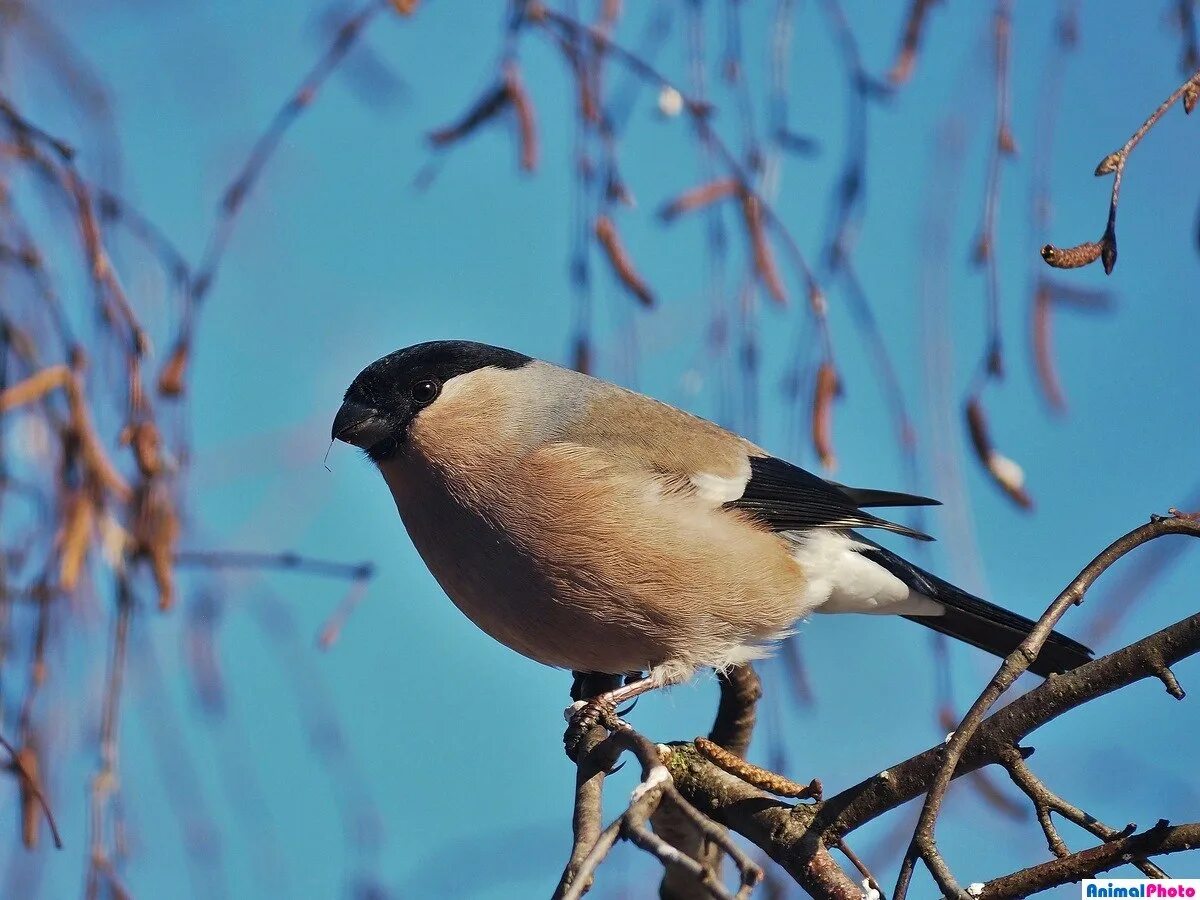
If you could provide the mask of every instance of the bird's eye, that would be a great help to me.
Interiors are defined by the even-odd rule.
[[[410,390],[410,394],[414,402],[421,406],[429,405],[440,393],[441,385],[436,379],[425,379],[417,382],[413,384]]]

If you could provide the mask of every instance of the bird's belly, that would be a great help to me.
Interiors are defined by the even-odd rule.
[[[460,502],[434,479],[411,477],[401,480],[385,471],[407,530],[422,559],[455,605],[482,630],[509,648],[544,664],[577,670],[610,673],[645,671],[667,664],[690,667],[727,665],[762,655],[761,644],[788,628],[801,612],[795,608],[799,589],[793,578],[771,579],[759,559],[738,559],[736,546],[688,547],[691,558],[676,565],[656,546],[609,538],[601,527],[578,512],[540,506],[536,491],[520,495],[528,499],[518,510],[497,497],[487,507],[487,518]],[[790,576],[790,559],[782,548],[777,557]]]
[[[641,671],[659,663],[665,651],[644,628],[620,620],[619,611],[626,601],[616,602],[597,584],[586,605],[560,584],[553,571],[566,567],[566,562],[534,556],[514,542],[510,536],[441,491],[424,490],[420,499],[410,496],[397,503],[408,534],[431,573],[455,605],[481,630],[511,649],[543,664],[575,670],[614,673]],[[618,613],[609,617],[597,614],[600,609]]]

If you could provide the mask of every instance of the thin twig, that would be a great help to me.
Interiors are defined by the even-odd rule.
[[[1130,137],[1122,147],[1105,157],[1096,168],[1095,175],[1113,174],[1113,181],[1106,229],[1099,241],[1092,241],[1063,249],[1049,243],[1042,247],[1041,255],[1048,264],[1057,268],[1073,268],[1089,264],[1098,258],[1102,259],[1105,273],[1110,275],[1117,258],[1116,220],[1120,189],[1128,159],[1135,148],[1169,109],[1182,98],[1187,112],[1191,111],[1200,96],[1200,69],[1170,94]]]
[[[838,838],[833,844],[864,877],[868,886],[878,894],[878,900],[888,900],[880,884],[871,871],[849,846],[843,838]]]
[[[1126,835],[1089,849],[1021,870],[985,883],[982,889],[972,896],[979,900],[1011,900],[1090,877],[1127,863],[1131,860],[1153,854],[1165,854],[1191,850],[1200,845],[1200,823],[1171,826],[1164,820],[1140,833]]]
[[[893,894],[894,900],[904,900],[916,860],[921,857],[946,897],[961,900],[970,900],[937,852],[934,827],[951,780],[967,745],[976,732],[991,706],[1034,661],[1050,633],[1069,607],[1081,603],[1087,590],[1103,572],[1119,559],[1143,544],[1169,534],[1185,534],[1200,538],[1200,523],[1181,516],[1157,517],[1114,542],[1094,559],[1060,594],[1041,616],[1033,629],[1008,657],[968,711],[946,745],[941,766],[928,792]]]
[[[41,808],[51,832],[55,847],[61,850],[64,846],[53,812],[43,793],[39,779],[29,771],[23,761],[20,752],[0,733],[0,746],[10,755],[10,764],[20,777],[22,786],[34,797]]]
[[[214,551],[185,550],[175,553],[174,560],[176,565],[189,567],[219,569],[239,568],[260,569],[277,569],[341,579],[362,581],[374,578],[374,565],[368,562],[358,563],[346,563],[304,556],[293,552],[269,553],[246,551]]]
[[[175,341],[176,347],[190,344],[194,328],[194,317],[212,286],[239,214],[246,200],[286,133],[311,104],[319,91],[361,37],[375,16],[392,5],[392,0],[369,0],[361,9],[346,19],[337,30],[331,43],[275,115],[266,129],[258,138],[242,166],[224,191],[216,221],[201,260],[190,283],[179,333]]]
[[[1115,840],[1128,834],[1128,829],[1121,831],[1111,828],[1052,791],[1034,774],[1025,761],[1023,754],[1015,748],[1011,748],[1001,762],[1013,781],[1026,795],[1033,805],[1040,825],[1046,837],[1049,849],[1058,857],[1063,858],[1070,856],[1071,852],[1052,821],[1051,813],[1058,813],[1073,823],[1106,841]],[[1130,862],[1150,878],[1167,878],[1167,874],[1158,866],[1145,860],[1138,859]]]
[[[707,739],[738,757],[744,758],[747,754],[757,719],[757,706],[763,694],[761,681],[752,665],[738,666],[718,674],[718,682],[721,688],[718,710]]]
[[[616,762],[615,745],[607,743],[603,752],[597,753],[597,749],[608,735],[603,726],[595,726],[583,736],[579,747],[572,823],[573,837],[572,852],[554,895],[554,900],[560,900],[569,888],[582,878],[591,878],[590,874],[581,874],[584,863],[598,846],[601,837],[602,793],[604,777]],[[581,885],[581,894],[589,888],[590,884]]]
[[[610,735],[593,744],[587,754],[579,757],[581,765],[577,790],[577,827],[577,840],[555,896],[564,900],[577,900],[590,888],[596,870],[619,839],[626,839],[655,856],[666,866],[681,868],[710,896],[724,900],[743,900],[762,878],[762,871],[720,826],[694,808],[675,788],[663,760],[671,755],[669,749],[658,747],[613,715],[606,715],[600,721]],[[651,833],[646,826],[666,805],[705,840],[713,843],[732,858],[739,871],[741,884],[737,896],[729,893],[710,870],[676,846]],[[624,812],[597,836],[586,852],[579,837],[581,830],[586,837],[595,833],[600,781],[596,768],[607,770],[621,752],[630,752],[637,758],[642,770],[642,778]],[[578,802],[582,799],[586,808],[580,812]]]
[[[98,900],[102,880],[111,881],[116,875],[108,848],[106,821],[113,808],[113,801],[119,790],[119,715],[125,675],[129,628],[134,601],[127,573],[118,573],[116,607],[99,736],[99,767],[93,777],[89,797],[90,848],[86,892],[87,900]]]

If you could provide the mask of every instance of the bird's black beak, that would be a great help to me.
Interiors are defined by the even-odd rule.
[[[343,403],[336,416],[331,429],[331,439],[343,441],[363,449],[369,449],[390,436],[390,428],[377,409],[347,398]]]

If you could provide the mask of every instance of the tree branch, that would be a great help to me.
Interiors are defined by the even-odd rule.
[[[1004,764],[1022,739],[1048,722],[1084,704],[1146,678],[1159,678],[1171,685],[1164,675],[1172,664],[1200,652],[1200,614],[1195,614],[1069,673],[1054,676],[1000,710],[987,716],[988,701],[973,728],[961,726],[949,745],[940,745],[895,765],[819,803],[808,805],[787,804],[716,766],[692,745],[673,744],[666,764],[680,793],[696,808],[760,846],[811,894],[820,897],[860,897],[861,891],[829,854],[829,848],[851,831],[931,789],[942,775],[951,780],[991,764]],[[983,697],[994,700],[1002,691],[1000,674],[1022,671],[1065,608],[1080,599],[1097,577],[1120,557],[1148,541],[1169,533],[1200,536],[1200,523],[1194,517],[1178,516],[1155,519],[1118,540],[1092,561],[1051,606],[1027,642],[1007,660]],[[1185,849],[1186,833],[1139,838],[1139,843],[1092,820],[1077,808],[1062,800],[1061,813],[1109,842],[1100,847],[1074,854],[1033,869],[1049,888],[1064,874],[1115,858],[1107,848],[1121,846],[1134,857]],[[1033,883],[1028,876],[1018,883],[1027,887]]]
[[[1200,823],[1172,826],[1165,821],[1161,821],[1142,833],[1131,835],[1058,859],[1027,868],[986,883],[977,900],[1006,900],[1023,897],[1061,885],[1078,881],[1127,863],[1133,858],[1191,850],[1200,847]]]
[[[997,673],[979,696],[947,743],[941,764],[929,791],[894,892],[894,900],[903,900],[916,858],[922,858],[946,896],[967,900],[967,896],[939,855],[934,834],[935,823],[957,764],[990,707],[1035,660],[1054,627],[1070,606],[1082,604],[1085,593],[1100,575],[1119,559],[1143,544],[1168,534],[1186,534],[1200,538],[1200,522],[1190,516],[1172,515],[1167,517],[1153,517],[1149,523],[1133,530],[1108,546],[1062,591],[1022,642],[1004,661]],[[1178,693],[1178,686],[1166,668],[1169,664],[1150,649],[1143,660],[1155,676],[1162,678],[1172,693]]]

